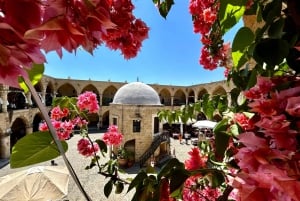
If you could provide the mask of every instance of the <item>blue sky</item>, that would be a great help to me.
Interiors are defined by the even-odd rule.
[[[144,41],[141,50],[135,58],[129,60],[125,60],[119,51],[113,51],[103,46],[98,47],[93,56],[82,50],[77,50],[76,55],[64,52],[62,60],[54,52],[47,54],[47,63],[45,66],[45,74],[51,76],[59,78],[66,78],[86,80],[90,79],[100,81],[126,82],[140,81],[149,84],[176,85],[185,86],[222,80],[224,79],[224,67],[213,71],[203,69],[199,63],[200,49],[201,51],[200,35],[193,32],[193,26],[191,16],[188,11],[188,0],[175,0],[175,4],[166,19],[161,17],[151,0],[132,0],[135,7],[134,13],[137,18],[142,18],[150,28],[149,38]],[[236,29],[226,35],[225,41],[232,40]]]

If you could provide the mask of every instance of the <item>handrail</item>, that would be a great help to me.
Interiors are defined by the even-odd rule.
[[[169,133],[166,131],[165,131],[160,134],[154,137],[154,138],[150,146],[139,159],[139,163],[141,168],[144,164],[151,156],[155,151],[160,144],[165,141],[166,141],[170,142]]]

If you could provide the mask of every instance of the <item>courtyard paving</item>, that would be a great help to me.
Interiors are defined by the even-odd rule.
[[[93,201],[127,201],[131,200],[134,192],[132,191],[126,194],[126,190],[121,194],[116,194],[112,193],[109,198],[106,198],[103,192],[104,185],[107,183],[108,179],[102,176],[97,173],[97,167],[90,170],[85,170],[85,167],[90,164],[90,159],[82,156],[78,154],[76,145],[79,139],[80,139],[80,135],[74,135],[68,142],[69,148],[66,155],[75,171],[83,187],[87,193]],[[171,147],[172,153],[175,153],[176,157],[181,161],[187,160],[188,153],[193,146],[189,141],[189,144],[185,144],[185,140],[181,145],[178,140],[171,138]],[[73,180],[74,179],[70,178],[69,187],[69,192],[67,198],[64,200],[75,201],[85,201],[85,199]],[[0,177],[25,169],[30,167],[11,169],[9,164],[3,164],[3,166],[0,170]],[[127,173],[122,176],[125,178],[133,178],[137,174],[140,166],[136,165],[126,170]],[[65,166],[62,156],[55,159],[55,162],[59,165]],[[102,133],[95,133],[90,135],[92,139],[97,139],[102,138]],[[50,165],[50,161],[37,164],[33,166],[44,165]],[[101,160],[106,161],[105,158]]]

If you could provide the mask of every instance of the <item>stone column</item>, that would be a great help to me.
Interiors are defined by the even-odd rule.
[[[26,126],[26,135],[29,134],[31,134],[33,132],[33,128],[31,124],[30,126]]]
[[[28,92],[24,95],[26,95],[26,97],[28,104],[27,102],[28,106],[28,107],[32,107],[32,101],[31,92]]]
[[[0,134],[0,158],[2,159],[6,159],[10,157],[10,139],[11,129],[9,129],[11,128],[7,129],[5,133]]]
[[[1,98],[3,102],[2,105],[2,112],[7,112],[8,101],[7,100],[8,91],[9,87],[7,86],[3,86],[3,88],[1,94]]]
[[[99,106],[100,106],[104,105],[102,103],[103,95],[101,94],[99,94]]]

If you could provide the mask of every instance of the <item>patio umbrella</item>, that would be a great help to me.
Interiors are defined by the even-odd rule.
[[[66,167],[60,166],[38,166],[28,169],[13,173],[0,178],[0,201],[36,201],[53,200],[57,200],[62,199],[66,197],[68,191],[69,173]]]
[[[208,120],[200,120],[196,122],[192,125],[192,127],[197,128],[208,128],[212,129],[213,128],[216,126],[217,122],[215,122]]]

